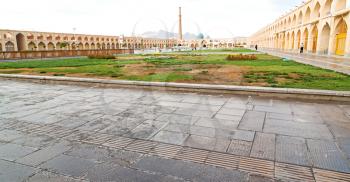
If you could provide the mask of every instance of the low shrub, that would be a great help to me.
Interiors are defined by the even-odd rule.
[[[176,68],[172,70],[177,71],[185,71],[183,72],[187,71],[191,71],[194,69],[190,68]]]
[[[65,74],[62,74],[57,73],[53,74],[53,76],[65,76]]]
[[[126,66],[124,65],[118,64],[116,65],[112,66],[115,68],[122,68]]]
[[[204,70],[200,72],[200,74],[204,74],[205,75],[209,74],[209,71],[208,70]]]
[[[115,59],[116,57],[112,55],[89,55],[88,58],[91,59]]]
[[[226,59],[227,60],[255,60],[257,59],[256,55],[247,55],[239,54],[235,54],[233,55],[228,55]]]
[[[120,77],[124,75],[120,73],[114,73],[110,75],[112,78]]]

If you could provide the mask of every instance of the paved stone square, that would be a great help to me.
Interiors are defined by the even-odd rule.
[[[291,100],[233,95],[210,95],[206,94],[119,88],[119,89],[40,84],[0,80],[0,181],[154,181],[316,181],[333,181],[337,178],[350,182],[350,103],[322,102],[299,100]]]

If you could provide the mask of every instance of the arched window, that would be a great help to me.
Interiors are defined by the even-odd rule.
[[[55,50],[55,45],[51,42],[49,42],[48,45],[48,50]]]
[[[28,45],[28,50],[33,51],[36,49],[36,46],[34,42],[30,42]]]
[[[332,2],[334,1],[330,0],[327,0],[323,6],[321,13],[321,15],[322,17],[327,16],[331,14],[331,10]]]
[[[335,11],[339,11],[345,9],[346,9],[346,5],[347,1],[346,3],[347,0],[336,0],[335,2],[335,4],[334,8],[335,6]]]
[[[310,21],[311,11],[309,6],[306,10],[305,14],[304,15],[304,22],[306,23]]]
[[[16,37],[17,47],[18,51],[24,51],[26,49],[26,45],[25,36],[22,34],[20,33],[16,35]]]
[[[38,49],[41,51],[46,50],[46,45],[42,42],[41,41],[38,45]]]
[[[297,24],[299,24],[297,25],[302,24],[302,22],[303,16],[302,11],[300,11],[298,17]]]
[[[10,41],[8,41],[5,45],[5,50],[8,51],[15,51],[15,48],[14,43],[13,43]]]
[[[12,37],[13,36],[9,33],[5,33],[4,35],[4,39],[11,39]]]
[[[320,9],[321,7],[319,2],[318,1],[313,9],[312,15],[312,19],[318,19],[319,18],[321,13],[320,14]]]
[[[330,27],[327,22],[327,24],[322,28],[321,36],[320,49],[320,53],[324,54],[328,54],[329,48],[330,32],[331,31]]]

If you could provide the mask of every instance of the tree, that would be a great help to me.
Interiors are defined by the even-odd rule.
[[[64,43],[60,43],[60,47],[61,49],[67,47],[68,45],[68,43],[66,42],[62,42]]]

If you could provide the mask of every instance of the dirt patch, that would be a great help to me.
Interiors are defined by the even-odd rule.
[[[157,67],[153,64],[145,63],[142,63],[138,64],[134,64],[126,65],[123,69],[123,73],[126,75],[138,75],[136,76],[148,75],[158,73],[162,73],[171,71],[171,69],[167,67],[161,68]]]
[[[289,77],[293,79],[299,79],[300,77],[300,75],[295,73],[289,73],[288,76]]]

